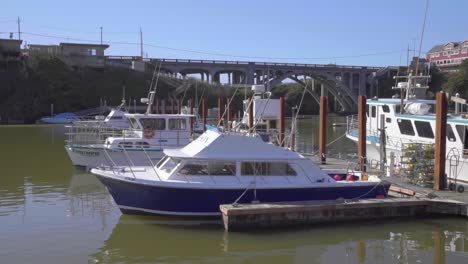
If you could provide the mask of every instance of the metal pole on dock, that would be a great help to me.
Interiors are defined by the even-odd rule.
[[[284,143],[285,127],[285,109],[284,105],[285,105],[284,101],[284,97],[280,97],[280,127],[279,142],[281,147],[284,147]]]
[[[359,132],[358,137],[358,156],[359,170],[364,171],[366,171],[366,165],[365,167],[366,161],[366,96],[360,95],[358,98],[358,128]]]
[[[249,130],[253,128],[253,98],[251,97],[249,98],[248,109],[248,116],[249,114],[248,119],[249,117],[248,122]]]
[[[222,98],[220,97],[218,97],[218,110],[217,119],[218,123],[217,121],[218,126],[222,126],[223,125],[222,118]]]
[[[320,111],[319,132],[319,151],[321,159],[321,164],[326,164],[326,141],[327,135],[326,131],[327,127],[327,98],[325,93],[323,83],[322,85],[322,94],[320,98]]]
[[[189,100],[190,110],[190,115],[193,115],[194,114],[193,99],[194,98],[190,98]],[[192,135],[193,132],[193,124],[194,122],[193,117],[190,117],[190,131]]]
[[[435,153],[434,176],[434,183],[433,190],[441,190],[445,189],[446,178],[445,174],[445,170],[446,142],[447,115],[447,98],[445,93],[441,92],[436,95],[436,124],[435,147]]]
[[[227,101],[227,129],[230,130],[231,128],[231,105],[230,107],[231,102],[231,98],[229,97],[228,96]]]
[[[205,132],[206,130],[206,125],[207,121],[206,123],[207,108],[206,101],[206,97],[203,97],[202,102],[202,112],[203,124],[203,128]]]

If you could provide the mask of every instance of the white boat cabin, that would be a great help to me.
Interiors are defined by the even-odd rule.
[[[167,147],[178,147],[187,145],[190,141],[191,136],[190,119],[194,115],[180,114],[125,114],[131,128],[123,130],[123,134],[116,137],[110,136],[105,141],[106,148],[117,149],[125,149],[129,150],[134,149],[159,149]]]
[[[373,140],[378,141],[381,118],[385,118],[385,127],[388,140],[386,144],[398,144],[394,141],[428,143],[434,143],[435,139],[435,100],[422,100],[418,99],[412,100],[404,100],[404,106],[403,113],[400,113],[401,109],[401,99],[367,99],[367,128],[368,140]],[[448,114],[446,135],[447,137],[447,150],[454,149],[466,156],[468,155],[468,116],[461,114]]]

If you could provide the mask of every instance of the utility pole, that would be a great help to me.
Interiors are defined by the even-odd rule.
[[[140,26],[140,45],[141,55],[141,59],[143,59],[143,54],[144,56],[143,49],[143,36],[142,29]]]
[[[100,43],[102,46],[103,42],[103,30],[102,32],[103,28],[101,25],[100,30]]]
[[[22,39],[21,38],[21,33],[20,22],[20,18],[19,16],[17,20],[18,28],[18,40]]]

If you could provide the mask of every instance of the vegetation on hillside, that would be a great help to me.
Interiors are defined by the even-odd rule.
[[[468,97],[468,60],[464,60],[460,66],[457,72],[453,73],[448,77],[447,81],[444,86],[444,90],[453,96],[457,93],[459,93],[461,97],[467,99]]]

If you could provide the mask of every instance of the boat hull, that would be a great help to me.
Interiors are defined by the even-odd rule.
[[[96,167],[103,166],[101,165],[108,166],[114,165],[121,166],[130,166],[132,161],[134,166],[150,166],[152,165],[148,158],[148,155],[154,164],[164,156],[163,150],[146,150],[146,154],[141,150],[124,151],[118,150],[108,150],[104,151],[102,148],[90,147],[74,146],[66,145],[65,148],[73,164],[79,169],[89,170]]]
[[[250,203],[255,200],[254,190],[250,189],[247,192],[245,188],[239,189],[207,189],[191,188],[171,187],[143,184],[99,175],[95,175],[106,187],[121,211],[125,214],[154,214],[188,216],[197,216],[220,215],[219,205],[224,204],[230,204],[239,199],[238,203]],[[306,201],[313,200],[335,200],[339,198],[349,199],[360,198],[365,198],[386,197],[390,184],[386,182],[382,182],[374,185],[365,185],[330,187],[317,187],[258,189],[255,190],[257,200],[262,203],[269,202]]]

